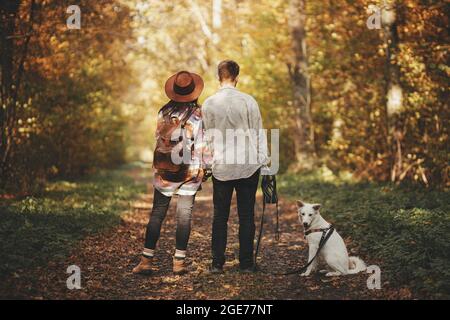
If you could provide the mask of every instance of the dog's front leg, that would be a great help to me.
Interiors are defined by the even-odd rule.
[[[314,259],[314,260],[308,267],[305,272],[300,275],[303,276],[308,276],[312,273],[311,272],[315,271],[316,268],[318,263],[317,264],[317,259]],[[314,257],[317,251],[318,247],[313,246],[309,246],[309,250],[308,263]]]

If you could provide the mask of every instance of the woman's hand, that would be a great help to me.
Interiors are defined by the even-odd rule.
[[[203,176],[202,181],[204,182],[208,180],[208,178],[212,176],[212,170],[210,169],[203,169]]]

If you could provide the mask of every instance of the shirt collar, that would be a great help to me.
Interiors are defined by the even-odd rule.
[[[228,89],[232,89],[236,90],[238,89],[234,86],[230,84],[223,84],[225,85],[221,85],[219,90]]]

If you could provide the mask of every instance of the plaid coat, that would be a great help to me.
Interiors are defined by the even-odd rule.
[[[157,128],[155,136],[157,140],[160,139],[161,131],[164,125],[164,115],[169,114],[171,118],[175,117],[181,120],[191,113],[185,124],[183,141],[186,145],[184,150],[190,150],[190,158],[187,164],[187,173],[183,180],[177,179],[171,179],[171,177],[161,170],[154,168],[154,187],[166,196],[171,196],[175,194],[184,195],[194,195],[201,187],[202,180],[204,175],[203,168],[207,165],[205,164],[207,151],[203,139],[203,130],[202,115],[200,107],[195,103],[175,103],[171,102],[159,110],[158,117]],[[192,108],[196,108],[193,113]]]

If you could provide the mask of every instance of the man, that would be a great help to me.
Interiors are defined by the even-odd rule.
[[[212,234],[212,273],[222,273],[225,260],[225,254],[227,239],[227,225],[233,191],[236,190],[239,225],[239,240],[240,248],[239,252],[240,270],[246,273],[254,271],[253,254],[253,243],[255,234],[254,211],[255,199],[261,168],[268,163],[266,134],[262,129],[262,120],[258,104],[252,96],[241,92],[236,88],[240,69],[239,65],[235,61],[227,60],[221,62],[218,67],[218,73],[220,84],[220,90],[205,101],[202,108],[203,119],[207,138],[212,154],[213,197],[214,211]]]

